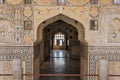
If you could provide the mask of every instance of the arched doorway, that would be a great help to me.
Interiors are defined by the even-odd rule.
[[[51,19],[45,21],[39,25],[37,35],[38,35],[37,38],[38,42],[36,46],[36,47],[39,46],[39,54],[38,55],[36,59],[35,57],[35,64],[36,62],[35,66],[38,66],[37,63],[41,63],[45,61],[45,60],[49,60],[50,58],[51,49],[52,50],[67,50],[69,53],[70,58],[80,58],[79,61],[80,62],[79,67],[79,71],[80,69],[79,73],[81,73],[81,71],[84,71],[84,73],[87,73],[87,51],[84,51],[88,49],[87,48],[85,44],[84,46],[84,39],[85,31],[83,25],[77,21],[70,18],[61,14],[56,16]],[[40,65],[39,67],[36,67],[39,69],[35,69],[35,73],[38,72],[39,74],[38,70],[40,69]],[[38,48],[35,48],[36,51]],[[34,53],[38,54],[36,52]],[[82,79],[85,80],[87,79]],[[55,19],[57,20],[54,20]],[[60,38],[61,37],[63,38]]]
[[[44,28],[44,41],[43,39],[44,43],[44,52],[45,50],[44,55],[44,59],[48,59],[50,58],[50,54],[51,50],[66,50],[70,53],[70,57],[77,57],[75,56],[79,57],[81,55],[77,54],[80,53],[78,48],[80,47],[80,43],[78,39],[78,32],[76,28],[69,24],[61,20],[57,20],[59,21],[56,21],[48,25]],[[78,51],[76,55],[74,52],[74,51]]]
[[[67,44],[66,39],[66,35],[60,31],[58,32],[53,35],[53,40],[52,38],[53,43],[52,46],[53,44],[52,49],[55,50],[66,50],[67,47],[66,42]]]

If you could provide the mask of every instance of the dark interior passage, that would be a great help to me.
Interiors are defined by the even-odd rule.
[[[50,60],[43,62],[43,64],[41,64],[40,73],[47,74],[79,74],[80,72],[80,60],[78,59],[69,59],[69,53],[65,50],[53,50],[52,52],[51,50]],[[40,80],[80,80],[80,78],[78,77],[41,77]]]
[[[44,51],[43,52],[45,61],[46,60],[50,58],[50,54],[51,50],[67,50],[69,53],[70,58],[74,58],[72,57],[77,58],[75,57],[79,58],[80,56],[80,49],[79,51],[80,47],[80,43],[78,39],[78,33],[77,29],[73,26],[61,20],[59,20],[51,24],[47,25],[48,26],[44,28],[44,38],[43,43],[44,41],[44,46],[40,46],[43,47],[44,47]]]

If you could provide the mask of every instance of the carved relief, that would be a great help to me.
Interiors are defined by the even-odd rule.
[[[120,6],[115,7],[117,6],[107,6],[109,7],[105,7],[105,9],[104,13],[106,13],[108,15],[109,14],[113,15],[118,14],[119,16],[120,12]]]
[[[0,70],[1,68],[0,74],[12,74],[12,61],[0,61]],[[13,80],[13,78],[11,77],[2,76],[1,75],[0,80]],[[8,65],[9,65],[9,66],[8,67]]]
[[[108,42],[120,42],[120,26],[119,28],[120,22],[120,18],[115,18],[111,21],[110,22],[109,24],[110,26],[108,34]]]
[[[14,15],[14,11],[12,10],[15,10],[11,7],[7,7],[6,9],[5,7],[5,11],[4,15],[5,13],[8,18],[9,16],[9,19],[13,19]]]
[[[3,6],[5,7],[0,7],[0,14],[2,18],[4,16],[7,20],[9,17],[9,19],[13,18],[14,15],[13,8],[9,6]]]
[[[32,8],[31,6],[27,6],[25,5],[24,7],[21,3],[21,7],[19,4],[19,3],[17,4],[17,3],[17,0],[15,1],[13,0],[15,3],[16,1],[16,4],[14,5],[19,5],[19,6],[8,5],[7,4],[3,6],[4,5],[0,5],[0,18],[1,16],[0,21],[0,42],[1,46],[18,45],[16,46],[21,45],[26,45],[24,41],[24,37],[23,37],[26,32],[25,30],[24,32],[24,28],[26,30],[32,30],[33,25],[32,22]],[[25,22],[25,27],[24,24],[24,20],[27,20],[27,18],[30,18],[30,21]],[[20,3],[25,1],[21,0],[19,0],[18,3],[20,1]],[[5,1],[8,3],[10,3],[8,2],[12,0],[10,0]],[[22,9],[23,11],[23,12],[21,11]]]
[[[30,33],[26,33],[24,36],[24,40],[26,44],[31,44],[32,42],[32,36],[34,36]]]
[[[15,43],[20,43],[21,42],[21,38],[20,34],[16,33],[15,36]]]
[[[11,47],[0,47],[0,65],[0,69],[4,69],[4,73],[6,72],[6,74],[9,74],[11,70],[11,63],[9,63],[11,60],[12,62],[14,58],[15,59],[19,57],[24,63],[22,65],[24,69],[25,67],[24,72],[24,73],[29,74],[33,73],[32,72],[32,66],[33,62],[32,61],[33,47],[26,47],[24,46],[20,47],[14,46],[16,47],[13,46],[9,46]],[[4,79],[1,77],[0,76],[0,80],[13,80],[11,76],[11,78],[9,77],[4,77]],[[24,76],[25,80],[32,80],[32,77],[30,76],[26,76],[25,78]],[[1,71],[0,71],[1,75],[3,72]],[[1,67],[3,65],[4,68]],[[4,65],[3,63],[4,60]],[[8,67],[9,64],[9,69]],[[8,60],[9,62],[7,62]]]
[[[15,29],[19,31],[20,29],[21,31],[21,25],[20,21],[16,21],[15,24]]]
[[[88,47],[89,57],[89,74],[96,74],[96,66],[97,68],[96,63],[100,58],[106,58],[107,60],[114,61],[120,61],[120,55],[119,57],[120,53],[120,47],[113,47],[107,46],[109,47],[103,46],[90,46]],[[91,76],[90,75],[89,80],[96,80],[96,77],[95,76]]]
[[[96,6],[92,6],[90,9],[90,15],[94,17],[97,17],[99,15],[99,11],[97,7]]]
[[[30,6],[26,6],[24,9],[24,16],[28,17],[32,16],[32,10]]]
[[[16,19],[20,19],[21,15],[21,13],[20,9],[16,9],[15,12],[15,17]]]
[[[7,2],[13,5],[16,5],[21,3],[23,1],[21,0],[6,0]]]
[[[74,5],[83,5],[87,3],[88,2],[90,1],[88,0],[69,0],[67,1]]]
[[[6,19],[2,18],[0,20],[0,43],[11,42],[13,42],[14,35],[14,31],[13,33],[14,30],[14,27],[13,27],[11,22]]]

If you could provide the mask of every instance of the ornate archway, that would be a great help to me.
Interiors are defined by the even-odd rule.
[[[43,29],[48,25],[56,21],[61,20],[75,27],[78,31],[78,40],[84,42],[85,40],[85,30],[83,25],[79,22],[78,21],[71,18],[62,14],[60,14],[58,15],[46,20],[47,21],[43,21],[37,28],[37,31],[35,31],[36,33],[35,32],[36,36],[35,35],[36,39],[35,42],[40,42],[43,38]]]
[[[85,66],[83,70],[81,71],[85,71],[87,74],[87,62],[88,64],[87,60],[88,62],[87,58],[88,60],[87,55],[88,57],[87,53],[88,52],[84,50],[87,50],[87,46],[86,48],[87,45],[84,45],[85,39],[85,30],[83,25],[79,22],[73,19],[61,14],[58,15],[53,17],[47,20],[42,22],[38,27],[36,35],[36,43],[38,44],[35,44],[35,52],[34,52],[36,57],[34,57],[35,64],[34,66],[38,66],[38,63],[40,64],[46,59],[44,58],[49,57],[48,52],[49,54],[49,49],[45,49],[47,44],[44,43],[46,43],[45,40],[46,36],[45,38],[46,34],[45,36],[45,30],[47,30],[49,33],[49,29],[46,29],[47,28],[53,28],[50,26],[49,25],[54,23],[58,21],[61,21],[67,24],[67,25],[71,25],[73,29],[74,27],[77,32],[78,33],[74,33],[77,34],[77,38],[80,43],[81,46],[74,46],[74,50],[75,48],[80,49],[82,54],[78,55],[82,58],[80,58],[81,64],[84,64],[80,67],[83,68],[82,66]],[[39,64],[39,67],[37,67],[38,69],[35,68],[35,73],[39,71],[40,66]],[[55,31],[51,34],[54,34],[59,31],[59,29]],[[50,40],[46,42],[48,42],[48,46],[50,45],[50,41]],[[63,29],[62,31],[60,30],[61,32],[65,33],[65,32]],[[86,52],[85,54],[82,53]],[[47,52],[47,56],[46,55]]]

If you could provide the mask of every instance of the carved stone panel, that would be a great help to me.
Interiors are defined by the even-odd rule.
[[[88,47],[89,57],[89,74],[96,74],[99,72],[95,70],[99,70],[95,68],[97,68],[97,64],[96,66],[98,60],[101,58],[105,58],[109,61],[116,61],[120,62],[120,47],[116,47],[104,46],[90,46]],[[89,80],[97,80],[95,76],[91,76],[90,75]]]
[[[15,19],[20,19],[21,15],[21,11],[18,7],[18,9],[15,9]]]
[[[33,64],[32,59],[33,51],[33,47],[29,47],[21,46],[22,47],[16,46],[11,46],[9,47],[0,47],[0,67],[1,71],[0,69],[0,74],[4,73],[9,74],[7,73],[12,73],[12,69],[11,71],[12,67],[12,63],[10,62],[14,60],[12,59],[20,58],[22,61],[23,73],[30,74],[32,74],[32,66]],[[10,76],[9,78],[7,77],[0,77],[0,80],[13,80]],[[22,78],[24,78],[24,80],[32,80],[32,77],[31,76],[27,76]],[[9,68],[8,66],[9,64]]]
[[[94,6],[93,5],[90,9],[90,15],[93,17],[97,17],[99,15],[99,11],[98,7]]]
[[[32,33],[27,32],[24,36],[24,42],[27,44],[32,44],[33,38],[33,37]]]
[[[109,27],[108,38],[108,42],[115,43],[120,43],[120,25],[119,27],[120,23],[120,18],[117,18],[117,17],[113,19],[109,22]]]
[[[0,67],[1,71],[0,69],[0,74],[12,74],[12,69],[13,69],[12,65],[12,61],[0,61]],[[2,76],[1,75],[0,80],[13,80],[13,77],[12,76],[6,77],[7,76]]]
[[[13,42],[14,38],[14,28],[12,24],[9,20],[2,18],[0,18],[0,43],[9,43]]]
[[[28,17],[32,16],[32,10],[30,6],[26,6],[24,9],[24,16]]]

